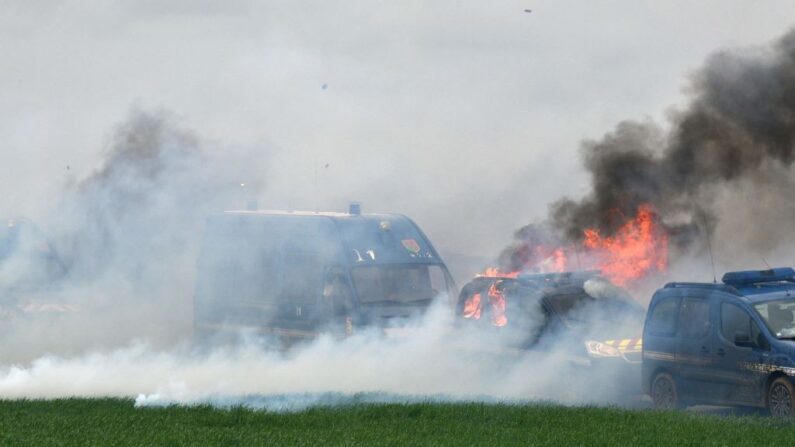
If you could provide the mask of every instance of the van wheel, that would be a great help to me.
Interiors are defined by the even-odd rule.
[[[795,394],[793,387],[789,380],[783,377],[778,377],[769,385],[767,393],[767,406],[771,416],[779,418],[792,418],[795,413],[795,408],[793,408],[793,397]]]
[[[676,382],[670,374],[665,372],[661,372],[656,375],[652,383],[651,392],[651,396],[654,408],[663,410],[676,409],[680,408],[680,404]]]

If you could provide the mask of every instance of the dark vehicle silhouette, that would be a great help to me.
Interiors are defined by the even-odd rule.
[[[48,314],[58,314],[75,311],[74,307],[59,300],[56,292],[61,282],[67,274],[67,270],[59,255],[43,232],[31,221],[25,218],[10,218],[1,220],[0,233],[0,321],[16,320],[29,316]]]
[[[326,213],[271,211],[233,211],[214,216],[208,220],[199,261],[195,295],[194,324],[196,335],[204,337],[222,332],[249,332],[274,335],[287,344],[323,333],[350,333],[360,327],[391,327],[423,313],[435,299],[448,299],[456,294],[455,285],[443,261],[419,227],[407,217],[395,214],[361,214],[355,206],[350,213]]]
[[[569,355],[573,361],[585,367],[598,369],[615,377],[615,385],[630,393],[640,392],[641,341],[639,337],[644,315],[643,307],[634,301],[627,292],[614,285],[595,271],[543,274],[527,274],[514,277],[477,277],[462,288],[457,305],[456,313],[461,324],[484,328],[492,332],[500,347],[523,350],[552,350]]]
[[[795,271],[791,268],[776,268],[771,270],[730,272],[724,275],[721,284],[705,283],[670,283],[655,293],[649,308],[644,328],[642,378],[644,388],[657,408],[679,408],[697,404],[733,405],[765,408],[776,417],[792,417],[795,392],[792,382],[795,371]]]

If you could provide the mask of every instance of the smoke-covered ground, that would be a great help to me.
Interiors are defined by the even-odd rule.
[[[175,403],[209,403],[224,406],[239,404],[275,410],[299,410],[309,406],[381,401],[391,402],[432,401],[524,401],[540,399],[568,403],[624,403],[630,401],[626,389],[632,385],[611,383],[610,375],[595,373],[583,365],[583,359],[553,348],[548,352],[522,352],[502,349],[500,338],[492,332],[453,331],[449,309],[443,304],[432,309],[424,319],[405,326],[399,336],[386,337],[374,329],[343,339],[325,337],[287,351],[280,351],[252,337],[237,345],[210,349],[200,349],[181,346],[164,349],[140,341],[125,347],[73,356],[46,355],[26,365],[2,367],[0,378],[0,394],[5,398],[47,398],[77,396],[137,396],[137,405],[165,405]]]
[[[302,127],[273,112],[275,134],[310,135],[306,140],[259,141],[255,149],[231,147],[193,131],[169,112],[135,109],[107,135],[105,156],[94,165],[61,163],[69,173],[43,207],[21,206],[16,198],[2,207],[30,209],[46,240],[43,251],[57,257],[61,268],[33,274],[50,278],[45,286],[16,287],[20,265],[2,264],[5,307],[0,356],[0,398],[46,398],[62,396],[138,396],[138,404],[213,402],[224,406],[240,402],[265,408],[299,409],[307,405],[337,403],[356,395],[365,400],[461,399],[522,401],[544,399],[572,403],[616,403],[622,396],[610,388],[612,376],[586,376],[580,359],[572,359],[564,338],[548,352],[514,354],[500,350],[500,340],[492,333],[456,331],[449,309],[439,305],[423,320],[411,322],[400,337],[385,337],[373,330],[342,339],[325,337],[284,353],[245,333],[241,344],[209,349],[192,345],[192,303],[198,249],[206,216],[222,209],[246,207],[253,200],[287,208],[342,204],[338,197],[357,191],[375,201],[422,214],[442,246],[470,264],[495,257],[498,247],[524,219],[540,216],[536,208],[553,203],[549,219],[537,221],[561,231],[556,237],[576,240],[586,226],[612,232],[614,210],[630,215],[640,203],[652,203],[673,236],[674,248],[668,278],[709,279],[703,230],[710,228],[719,271],[727,267],[759,267],[762,256],[771,263],[790,264],[792,129],[793,36],[789,33],[770,46],[717,52],[695,76],[684,105],[671,112],[668,125],[647,121],[622,123],[605,137],[586,143],[582,150],[591,182],[579,198],[558,200],[562,192],[573,195],[583,180],[555,174],[574,174],[545,148],[539,157],[489,150],[504,143],[506,133],[536,137],[493,119],[479,124],[482,115],[455,100],[439,111],[439,116],[465,115],[452,123],[440,118],[420,126],[412,119],[393,123],[389,109],[376,127],[388,135],[412,133],[416,148],[379,153],[370,147],[375,130],[347,129],[344,123],[375,116],[367,102],[347,101],[346,114],[326,104],[316,108],[325,114]],[[399,101],[411,80],[380,79],[371,89],[396,88],[383,102],[408,110],[421,109],[417,93],[406,104]],[[366,68],[346,81],[346,55],[333,63],[341,91],[368,77]],[[654,277],[635,287],[641,303],[666,277]],[[338,83],[312,78],[313,94],[334,94]],[[327,144],[329,150],[291,155],[292,148]],[[548,121],[538,127],[566,134],[566,123]],[[456,66],[432,74],[435,79],[469,71]],[[366,142],[349,153],[339,148],[354,138]],[[413,45],[393,43],[398,62]],[[439,158],[431,149],[436,146],[461,146]],[[290,43],[308,38],[301,32],[279,36]],[[2,186],[10,192],[36,183],[30,181]],[[286,50],[266,57],[269,63],[293,52]],[[490,79],[494,72],[476,72],[474,81]],[[562,141],[543,133],[543,141],[553,147]],[[448,129],[450,134],[428,132],[427,125]],[[446,48],[457,33],[434,43]],[[639,336],[631,321],[624,336]],[[301,115],[303,108],[284,112],[291,119]],[[568,75],[571,85],[583,83],[581,76]],[[268,80],[287,83],[288,72]],[[307,101],[310,95],[292,90],[294,97]],[[465,83],[461,91],[480,90]],[[474,92],[469,99],[485,105]],[[433,68],[435,58],[420,65]],[[460,168],[462,175],[445,174]],[[7,308],[31,309],[21,313]]]

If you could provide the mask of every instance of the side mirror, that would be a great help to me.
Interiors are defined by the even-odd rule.
[[[736,332],[734,338],[734,345],[741,347],[753,347],[756,345],[751,341],[750,334],[742,332]]]

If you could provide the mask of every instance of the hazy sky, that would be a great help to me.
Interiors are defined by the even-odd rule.
[[[362,200],[365,211],[401,212],[412,216],[443,252],[492,256],[509,240],[513,229],[545,215],[547,203],[563,195],[579,195],[587,191],[587,178],[578,160],[579,141],[598,137],[626,118],[663,120],[668,109],[684,102],[688,77],[713,50],[766,44],[795,24],[793,1],[475,1],[202,1],[0,1],[0,212],[36,216],[66,182],[87,177],[100,165],[114,126],[126,119],[132,108],[170,110],[213,149],[249,158],[266,188],[259,199],[261,208],[342,209],[351,200]]]

